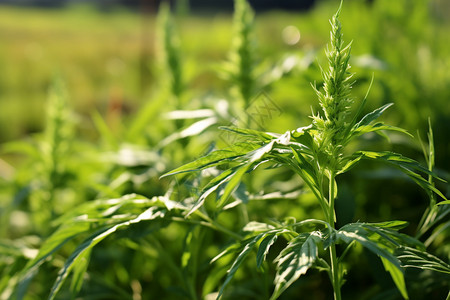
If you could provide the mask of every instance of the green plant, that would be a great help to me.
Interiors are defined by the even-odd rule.
[[[185,161],[193,151],[201,150],[199,133],[231,116],[223,108],[172,112],[172,119],[205,118],[186,127],[172,126],[176,131],[172,140],[182,140],[170,149],[150,146],[156,138],[170,131],[157,117],[169,96],[164,94],[142,112],[125,134],[125,140],[136,145],[127,145],[110,131],[99,115],[93,116],[108,149],[96,149],[93,160],[105,162],[108,168],[87,173],[83,171],[92,161],[73,167],[75,181],[90,182],[91,197],[101,198],[70,207],[67,213],[53,220],[47,229],[53,232],[48,238],[30,246],[24,238],[0,244],[2,256],[0,274],[5,275],[0,282],[0,296],[13,299],[71,298],[118,299],[175,299],[246,298],[253,299],[286,297],[309,269],[316,269],[328,274],[336,300],[342,298],[341,289],[353,250],[358,254],[365,248],[379,257],[403,297],[407,298],[406,272],[412,269],[439,271],[446,289],[450,265],[425,251],[425,245],[416,239],[400,232],[408,223],[400,221],[373,223],[349,223],[337,228],[336,221],[341,187],[339,177],[363,160],[386,163],[401,170],[429,193],[431,214],[426,214],[418,233],[427,232],[438,218],[433,218],[438,197],[445,198],[432,182],[439,180],[433,171],[434,154],[431,129],[428,168],[395,152],[357,151],[361,146],[357,138],[366,133],[386,136],[385,131],[407,132],[402,129],[376,121],[391,104],[387,104],[362,117],[366,98],[357,103],[351,95],[352,75],[349,71],[350,47],[344,45],[339,19],[340,9],[332,19],[331,43],[326,52],[330,67],[322,70],[324,89],[314,87],[322,110],[312,116],[312,124],[281,134],[231,127],[222,129],[243,138],[225,149],[214,151],[165,175],[178,175],[171,186],[165,186],[166,180],[157,181],[156,176],[181,159]],[[233,50],[231,85],[248,102],[253,92],[268,82],[261,82],[252,68],[254,61],[250,39],[252,15],[246,1],[238,0],[235,21],[238,30],[234,39],[240,41]],[[173,78],[168,93],[172,96],[185,95],[180,66],[179,50],[166,31],[162,44],[174,55],[165,57],[167,75]],[[168,8],[162,11],[162,27],[171,25]],[[54,155],[55,165],[64,163],[67,155]],[[438,227],[431,236],[442,238],[442,227]],[[78,199],[83,197],[82,192],[74,186]],[[52,174],[54,168],[48,168],[46,175]],[[256,261],[247,259],[256,253]],[[278,214],[272,214],[271,209],[278,210]],[[275,265],[268,263],[273,257]]]
[[[383,135],[382,131],[398,131],[406,134],[405,130],[376,121],[391,104],[385,105],[359,119],[366,97],[357,105],[356,113],[351,108],[356,105],[350,95],[352,75],[349,71],[350,45],[345,46],[342,38],[341,25],[338,19],[341,7],[331,20],[331,42],[326,52],[329,64],[328,70],[321,70],[324,82],[323,92],[315,88],[323,112],[312,116],[313,124],[279,135],[246,129],[230,127],[224,129],[243,136],[248,141],[232,145],[226,149],[216,151],[194,162],[179,168],[169,173],[171,175],[221,166],[226,166],[222,173],[208,183],[187,215],[197,212],[204,206],[207,198],[214,192],[218,193],[215,203],[216,214],[220,213],[228,203],[231,196],[239,186],[244,175],[264,164],[270,164],[274,167],[286,166],[294,171],[311,190],[322,209],[324,219],[310,219],[297,222],[290,219],[286,222],[275,221],[268,223],[250,222],[243,230],[249,233],[244,240],[226,250],[223,254],[238,251],[238,256],[228,271],[227,277],[219,293],[218,298],[223,294],[224,289],[250,252],[257,248],[257,267],[261,267],[271,247],[280,235],[287,239],[287,245],[275,260],[277,264],[277,272],[274,283],[276,287],[270,299],[275,299],[309,269],[314,267],[327,272],[332,283],[335,299],[341,299],[341,289],[346,271],[342,262],[349,249],[356,243],[361,245],[381,258],[385,268],[391,275],[398,289],[404,298],[408,298],[404,277],[404,267],[411,267],[429,269],[449,273],[450,269],[447,264],[426,252],[423,244],[414,238],[397,232],[407,225],[401,221],[391,221],[380,223],[349,223],[339,229],[335,229],[336,217],[335,206],[338,191],[337,176],[346,172],[361,160],[372,160],[390,164],[398,168],[431,194],[435,193],[446,200],[444,195],[433,186],[431,179],[436,175],[413,160],[394,152],[358,151],[348,152],[348,145],[356,138],[364,134],[373,132]],[[348,245],[338,257],[336,247],[341,244]],[[319,256],[319,250],[328,251],[327,261]],[[312,231],[302,232],[304,226],[314,227]],[[424,179],[419,173],[427,174],[430,180]]]
[[[19,142],[11,142],[4,147],[4,150],[11,152],[23,153],[29,156],[33,172],[25,172],[19,176],[21,181],[26,186],[22,187],[24,196],[22,200],[18,200],[16,205],[18,205],[25,198],[31,214],[33,225],[38,233],[43,234],[49,234],[48,222],[62,214],[62,210],[58,209],[57,201],[58,195],[65,192],[64,190],[69,184],[72,174],[71,166],[69,159],[73,154],[71,150],[74,137],[74,117],[70,109],[69,104],[68,95],[63,82],[60,78],[55,78],[51,86],[48,97],[47,110],[46,118],[47,122],[45,131],[41,139],[34,140],[32,144],[23,141]],[[42,207],[49,208],[42,211]]]

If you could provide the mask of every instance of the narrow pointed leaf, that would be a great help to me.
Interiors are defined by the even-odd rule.
[[[378,108],[370,113],[369,113],[362,118],[354,127],[354,131],[355,130],[362,126],[368,125],[374,121],[381,116],[386,109],[387,109],[394,104],[392,103],[388,103],[388,104],[381,106],[383,107]]]
[[[352,156],[348,158],[347,164],[341,169],[340,174],[352,167],[355,163],[361,159],[365,159],[381,161],[392,165],[398,168],[407,175],[413,180],[420,186],[427,191],[431,191],[439,195],[442,199],[447,200],[447,198],[436,188],[430,182],[414,171],[421,172],[428,175],[432,176],[437,179],[442,180],[434,173],[430,171],[426,168],[422,166],[416,161],[412,159],[406,157],[397,153],[386,151],[382,152],[366,151],[356,151]]]
[[[408,268],[415,268],[425,270],[429,270],[447,274],[450,275],[450,264],[446,263],[437,257],[424,251],[409,247],[402,247],[397,251],[398,257],[402,263],[403,267]]]
[[[236,127],[219,127],[219,129],[221,129],[229,131],[242,135],[255,138],[255,139],[263,142],[266,141],[271,140],[276,136],[265,132],[249,129],[240,128]]]
[[[203,119],[196,122],[192,124],[186,128],[178,132],[176,132],[170,135],[163,140],[159,143],[159,147],[163,147],[177,140],[201,134],[205,130],[218,122],[218,119],[215,117],[211,117],[209,118]]]
[[[209,182],[205,188],[204,187],[200,196],[195,202],[193,206],[189,211],[186,216],[188,216],[195,212],[198,209],[203,205],[207,197],[232,178],[236,172],[237,168],[233,168],[227,170],[223,172],[218,176]]]
[[[322,237],[320,232],[313,232],[298,235],[297,237],[290,241],[288,245],[279,255],[276,259],[277,265],[277,273],[274,281],[275,285],[275,289],[271,297],[271,300],[277,299],[284,291],[302,275],[306,273],[309,268],[313,265],[318,256],[318,249],[317,244],[322,242]]]
[[[389,131],[395,131],[403,133],[411,136],[412,135],[408,133],[408,131],[402,128],[394,126],[388,125],[386,125],[382,123],[377,123],[375,124],[363,125],[353,130],[353,136],[359,136],[366,133],[373,132],[377,132],[382,130]]]
[[[403,272],[390,262],[390,261],[383,257],[380,257],[385,269],[385,270],[389,272],[397,288],[403,297],[405,299],[409,299],[407,291],[406,286],[405,280]]]
[[[255,247],[257,242],[264,236],[265,236],[265,233],[261,233],[255,237],[244,241],[245,245],[243,249],[239,254],[235,261],[233,263],[229,270],[227,271],[227,275],[225,280],[221,287],[217,297],[216,299],[219,299],[222,295],[224,291],[225,288],[231,280],[236,272],[244,261],[254,248]]]
[[[53,300],[56,296],[65,281],[74,268],[78,268],[77,273],[77,277],[82,276],[81,271],[85,270],[84,265],[89,254],[93,247],[110,235],[116,232],[117,230],[126,228],[133,224],[138,223],[142,221],[146,221],[164,217],[164,212],[155,206],[148,209],[135,218],[131,220],[117,224],[108,228],[103,229],[95,233],[87,239],[72,253],[59,273],[58,277],[53,286],[48,300]],[[82,267],[79,266],[81,263]]]
[[[276,234],[272,234],[268,236],[267,236],[262,240],[258,249],[257,256],[256,261],[257,259],[257,268],[261,268],[262,263],[264,262],[269,251],[271,246],[274,244],[278,237],[278,235]]]
[[[336,234],[336,242],[342,241],[348,244],[355,241],[362,245],[362,246],[375,254],[380,257],[383,257],[389,261],[392,265],[401,270],[401,263],[392,253],[387,250],[383,244],[379,244],[370,240],[364,235],[359,232],[348,232],[343,230],[339,230]]]
[[[164,177],[181,173],[203,170],[204,169],[225,163],[231,161],[235,160],[240,157],[260,147],[261,146],[249,143],[236,143],[227,149],[223,150],[218,150],[213,152],[190,163],[184,165],[161,176]]]
[[[241,167],[229,177],[229,181],[226,186],[223,193],[219,199],[216,205],[218,207],[222,208],[225,204],[232,192],[234,192],[237,188],[243,176],[248,170],[250,166],[250,164],[248,164]]]
[[[231,194],[231,193],[235,191],[243,176],[250,168],[252,164],[256,163],[272,150],[275,142],[275,140],[273,140],[265,145],[246,154],[245,157],[247,159],[247,163],[241,166],[239,170],[234,173],[225,188],[224,191],[217,204],[217,207],[223,207]]]
[[[265,232],[269,230],[275,229],[276,228],[272,225],[265,223],[258,222],[254,221],[250,222],[243,228],[244,233],[245,232]]]

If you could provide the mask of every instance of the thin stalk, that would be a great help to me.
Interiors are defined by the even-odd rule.
[[[326,219],[332,227],[333,229],[334,227],[334,222],[329,221],[331,220],[334,221],[334,218],[330,217],[333,215],[330,215],[330,208],[329,210],[331,198],[330,197],[327,201],[325,194],[324,196],[323,177],[324,177],[322,172],[319,171],[319,180],[318,180],[321,203],[322,203],[322,207]],[[327,208],[327,204],[328,206],[328,211]],[[333,208],[334,210],[334,206],[333,204]],[[335,212],[333,211],[332,211],[333,213]]]
[[[331,277],[334,293],[334,299],[337,300],[341,300],[340,281],[340,277],[338,267],[338,261],[336,253],[336,249],[335,244],[330,245],[330,250],[331,270]]]
[[[196,224],[201,225],[226,234],[232,237],[237,240],[242,240],[243,238],[242,236],[228,229],[222,225],[211,219],[205,215],[200,213],[199,215],[206,221],[196,220],[191,220],[180,217],[172,217],[171,220],[173,221],[192,224]]]
[[[337,257],[335,244],[332,243],[329,250],[330,254],[331,275],[331,279],[334,292],[334,300],[341,300],[341,294],[340,287],[341,287],[339,267],[339,261]],[[333,171],[329,179],[329,205],[328,222],[333,229],[335,228],[335,220],[334,201],[335,187],[334,183],[335,179],[335,175]]]

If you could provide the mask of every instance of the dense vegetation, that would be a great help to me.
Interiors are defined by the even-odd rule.
[[[217,299],[290,299],[305,296],[315,299],[381,299],[443,299],[450,297],[450,252],[449,157],[450,148],[446,127],[450,119],[450,91],[448,17],[438,8],[439,1],[345,1],[339,11],[335,2],[324,2],[306,15],[272,12],[256,16],[244,0],[237,0],[232,21],[227,15],[193,17],[181,8],[174,14],[163,4],[156,19],[149,22],[157,29],[143,40],[156,41],[139,59],[141,37],[135,32],[140,23],[129,13],[112,11],[104,25],[96,12],[80,6],[66,11],[17,11],[10,8],[0,13],[0,39],[13,40],[0,48],[0,65],[4,66],[0,80],[2,157],[0,164],[0,299]],[[17,25],[14,15],[25,13],[31,22]],[[63,36],[65,47],[55,42],[53,36]],[[60,26],[53,27],[49,16],[57,17]],[[38,132],[23,140],[18,137],[29,131]],[[44,110],[43,90],[50,86]],[[25,59],[25,68],[15,67]]]

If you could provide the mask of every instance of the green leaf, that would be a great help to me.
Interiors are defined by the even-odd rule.
[[[69,241],[82,234],[90,233],[94,230],[104,231],[123,222],[132,222],[138,218],[148,217],[148,209],[164,210],[172,205],[169,200],[162,197],[157,197],[150,199],[137,195],[133,194],[116,199],[97,200],[86,203],[75,208],[54,223],[62,225],[43,243],[37,255],[31,260],[27,264],[20,275],[22,279],[18,287],[19,290],[23,290],[27,282],[31,280],[36,273],[40,265],[49,257]],[[77,263],[69,268],[69,271],[75,268],[76,277],[73,282],[72,287],[76,290],[81,284],[79,281],[84,273],[87,255],[80,253]]]
[[[93,247],[94,247],[103,240],[120,229],[124,229],[134,224],[144,221],[153,220],[157,218],[164,218],[165,214],[159,207],[153,206],[142,213],[135,218],[131,220],[114,225],[110,227],[104,228],[98,231],[85,240],[70,256],[63,267],[59,272],[58,277],[53,286],[48,299],[53,300],[67,278],[74,269],[76,270],[77,281],[83,274],[82,272],[86,270],[86,261]],[[81,283],[75,282],[74,286],[79,288]]]
[[[236,143],[227,149],[223,150],[218,150],[213,152],[190,163],[184,165],[161,176],[164,177],[181,173],[203,170],[204,169],[229,162],[235,160],[240,157],[260,147],[261,146],[249,143]]]
[[[157,148],[161,148],[177,140],[189,137],[198,135],[205,131],[208,128],[218,123],[219,120],[215,117],[209,117],[211,118],[206,118],[198,121],[178,132],[176,132],[170,135],[165,138],[158,144]]]
[[[77,295],[78,293],[81,289],[83,283],[84,275],[87,270],[89,264],[91,251],[85,251],[85,253],[79,258],[78,263],[74,265],[73,270],[73,274],[71,282],[70,289],[72,295]]]
[[[387,109],[394,104],[393,103],[389,103],[385,105],[384,105],[381,107],[376,109],[370,113],[366,114],[354,127],[353,130],[355,130],[362,126],[368,125],[374,121],[382,115],[386,109]]]
[[[415,268],[423,270],[429,270],[447,274],[450,274],[450,265],[446,263],[437,257],[422,250],[417,249],[410,247],[402,247],[397,250],[398,257],[401,261],[403,267],[408,268]]]
[[[448,272],[450,269],[447,265],[438,259],[424,251],[425,247],[421,242],[414,238],[397,232],[396,230],[403,228],[407,222],[397,221],[389,221],[391,222],[373,223],[353,223],[345,225],[335,233],[336,242],[343,241],[348,244],[354,240],[381,258],[386,270],[390,273],[398,289],[404,298],[408,299],[404,278],[404,267],[415,267],[425,269],[430,269],[442,272]],[[407,259],[410,265],[404,264]],[[412,247],[416,247],[423,250],[416,249]],[[398,255],[399,251],[403,255]]]
[[[377,243],[372,241],[359,231],[355,232],[350,232],[343,230],[339,230],[336,234],[335,239],[336,237],[336,242],[342,241],[348,244],[354,241],[358,242],[360,244],[365,248],[377,255],[377,256],[385,258],[390,264],[399,270],[403,273],[400,261],[389,251],[385,247],[382,243]]]
[[[265,223],[258,222],[254,221],[250,222],[243,228],[244,233],[245,232],[265,232],[269,230],[275,229],[276,228],[272,225]]]
[[[235,127],[230,127],[222,126],[218,128],[221,129],[233,132],[242,135],[249,137],[252,137],[259,141],[264,142],[269,141],[277,137],[276,135],[270,134],[265,132],[249,129],[247,129]]]
[[[399,127],[388,125],[386,125],[382,123],[377,123],[375,124],[363,125],[353,130],[352,133],[353,137],[362,135],[363,134],[371,132],[377,132],[382,130],[395,131],[403,133],[408,135],[411,136],[410,132],[409,134],[405,129]]]
[[[389,272],[397,288],[400,292],[404,299],[409,299],[406,287],[406,285],[403,272],[390,262],[390,261],[383,257],[380,257],[385,269]]]
[[[241,167],[235,172],[230,177],[230,179],[225,188],[223,193],[220,197],[218,201],[216,206],[220,208],[222,208],[225,204],[232,192],[234,192],[239,184],[243,176],[248,170],[250,168],[250,164],[248,164]]]
[[[250,168],[253,164],[257,162],[263,158],[265,154],[269,153],[273,148],[274,144],[277,140],[272,140],[272,141],[259,148],[254,150],[250,152],[245,155],[246,163],[241,165],[234,173],[231,177],[225,188],[223,193],[217,203],[217,207],[223,207],[231,194],[231,193],[235,191],[244,175]]]
[[[265,258],[265,257],[268,252],[270,247],[275,241],[277,236],[283,233],[288,232],[288,230],[283,228],[278,228],[272,229],[271,225],[266,224],[269,230],[262,232],[257,235],[240,242],[232,245],[213,259],[212,262],[216,261],[220,258],[232,252],[241,251],[237,257],[234,261],[231,267],[228,269],[226,279],[222,285],[220,290],[216,299],[219,299],[223,293],[225,288],[231,280],[236,272],[247,257],[251,252],[257,245],[260,240],[264,240],[260,244],[257,255],[257,264],[259,268]],[[251,222],[243,228],[251,228],[255,226],[260,227],[261,223],[257,224],[255,222]],[[270,239],[266,239],[267,236]]]
[[[72,224],[64,226],[60,228],[45,241],[39,250],[38,255],[34,259],[29,262],[25,268],[26,273],[24,275],[25,277],[34,272],[45,260],[45,259],[51,255],[59,249],[66,243],[71,240],[75,237],[82,233],[87,232],[92,228],[88,222],[80,221],[74,221]]]
[[[242,250],[237,257],[228,271],[227,270],[227,275],[225,280],[221,287],[217,297],[216,299],[219,299],[222,295],[224,291],[225,288],[231,280],[238,269],[244,261],[248,255],[249,255],[256,245],[257,242],[267,234],[265,233],[261,233],[255,237],[248,239],[243,242],[244,246]]]
[[[207,197],[214,192],[222,185],[224,184],[231,179],[235,172],[238,167],[234,167],[236,168],[231,168],[223,172],[218,176],[211,180],[203,189],[199,198],[197,199],[192,207],[189,211],[186,216],[189,216],[202,206]]]
[[[304,233],[300,234],[292,240],[289,243],[286,248],[281,251],[279,255],[275,260],[277,263],[277,273],[274,281],[275,285],[275,289],[270,299],[277,299],[281,293],[282,293],[294,282],[302,275],[306,273],[309,268],[313,265],[318,256],[318,251],[317,244],[321,243],[323,240],[321,233],[317,231],[309,233]]]
[[[386,228],[396,230],[400,230],[408,226],[408,222],[404,221],[394,220],[396,221],[388,221],[376,223],[366,223],[364,224],[375,228]]]
[[[256,261],[257,261],[257,268],[261,268],[262,263],[264,262],[269,251],[271,246],[274,244],[277,239],[279,234],[272,234],[267,236],[262,240],[258,249]]]
[[[431,191],[435,193],[445,200],[448,199],[436,188],[431,183],[416,172],[421,172],[428,175],[433,176],[434,178],[442,180],[434,173],[430,171],[426,168],[422,166],[416,161],[397,153],[386,151],[382,152],[366,151],[357,151],[351,156],[343,160],[348,162],[342,167],[338,174],[342,173],[346,171],[356,164],[359,160],[364,159],[386,162],[398,168],[407,175],[420,186],[427,191]]]

